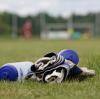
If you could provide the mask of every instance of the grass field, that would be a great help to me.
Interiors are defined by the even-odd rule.
[[[78,80],[71,81],[67,81],[61,84],[43,84],[31,81],[26,81],[22,83],[16,82],[0,82],[0,99],[100,99],[100,40],[90,40],[72,41],[50,41],[32,40],[28,41],[22,40],[9,40],[1,39],[0,42],[0,65],[2,65],[5,63],[19,61],[27,61],[27,60],[35,62],[34,61],[46,53],[52,51],[59,51],[62,49],[73,49],[77,51],[80,57],[80,61],[79,65],[81,66],[85,66],[96,70],[96,76],[92,78],[88,78],[83,81],[79,82]]]

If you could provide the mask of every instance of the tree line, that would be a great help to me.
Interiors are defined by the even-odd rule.
[[[40,18],[42,14],[44,14],[46,23],[48,24],[49,23],[66,23],[68,22],[68,18],[67,18],[60,16],[55,16],[57,17],[48,14],[46,13],[38,13],[40,14],[28,16],[24,17],[16,15],[17,19],[17,32],[19,36],[23,25],[26,19],[27,21],[27,19],[31,20],[32,24],[32,31],[33,35],[37,35],[36,36],[40,34],[41,30],[41,25],[40,21],[41,21],[40,19],[42,18]],[[0,35],[11,35],[12,31],[12,18],[14,14],[6,12],[2,13],[0,13]],[[93,23],[95,20],[95,14],[91,13],[90,14],[84,15],[78,15],[72,14],[71,18],[72,17],[73,22],[79,23],[84,22],[88,22]]]

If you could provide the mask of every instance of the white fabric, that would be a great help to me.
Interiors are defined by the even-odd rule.
[[[95,76],[96,75],[95,70],[88,69],[87,67],[80,67],[80,68],[82,71],[81,75],[86,76]]]
[[[9,63],[2,65],[4,66],[9,65],[13,66],[17,69],[18,73],[18,79],[19,81],[25,79],[25,77],[27,77],[31,72],[32,74],[31,67],[33,64],[33,63],[29,61],[24,61],[26,62],[21,62]]]
[[[61,83],[64,77],[64,70],[62,68],[61,72],[56,72],[56,70],[54,70],[52,74],[48,74],[45,78],[45,81],[48,83],[52,83],[56,82],[57,83]],[[52,81],[49,80],[53,78],[51,77],[58,77],[56,78]]]
[[[44,79],[47,83],[53,83],[53,82],[60,83],[63,81],[64,77],[66,78],[68,76],[69,73],[69,70],[71,69],[70,65],[68,63],[64,63],[65,64],[59,65],[58,67],[55,67],[56,68],[50,69],[50,70],[46,71],[46,77],[45,74],[43,75],[45,77]],[[62,70],[61,71],[57,71],[57,69],[61,69],[62,68]],[[49,71],[52,71],[53,70],[53,72],[52,73],[49,73]],[[53,69],[54,69],[54,70]],[[64,70],[65,69],[65,70]],[[48,72],[48,73],[47,73]]]

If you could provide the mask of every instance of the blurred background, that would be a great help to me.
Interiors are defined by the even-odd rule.
[[[87,67],[96,71],[96,76],[92,78],[87,79],[82,82],[81,83],[78,79],[70,81],[65,81],[67,82],[60,84],[62,85],[57,84],[51,85],[53,84],[44,84],[38,83],[31,81],[19,83],[0,82],[0,99],[13,99],[100,99],[100,0],[0,0],[0,66],[1,66],[6,63],[16,62],[23,61],[30,61],[35,62],[38,58],[43,57],[46,53],[53,52],[58,52],[64,49],[71,49],[77,51],[80,61],[78,65],[80,66]]]
[[[0,38],[19,38],[32,39],[36,37],[36,38],[43,39],[57,40],[60,39],[64,40],[77,39],[89,39],[98,37],[99,39],[100,35],[100,0],[20,0],[22,1],[16,0],[0,0]]]

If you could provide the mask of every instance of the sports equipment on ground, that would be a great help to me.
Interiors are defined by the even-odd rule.
[[[57,54],[63,56],[64,59],[72,61],[73,63],[77,65],[79,62],[79,57],[76,51],[72,50],[70,50],[64,49],[66,50],[62,50]]]
[[[63,58],[62,56],[52,52],[45,55],[45,56],[37,60],[33,66],[34,67],[36,68],[36,71],[35,71],[38,81],[49,82],[57,82],[58,83],[64,81],[68,74],[71,67],[71,66],[68,64],[73,62],[70,61],[70,63],[68,59],[68,61]]]

